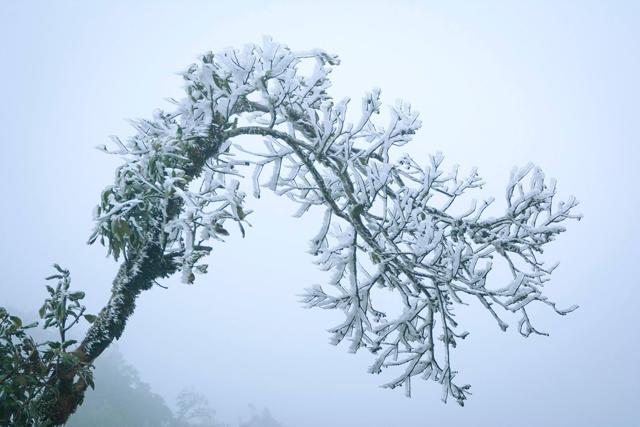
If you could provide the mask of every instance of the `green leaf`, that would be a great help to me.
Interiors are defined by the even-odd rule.
[[[62,348],[65,349],[70,346],[77,343],[77,341],[75,340],[68,340],[63,343]]]
[[[113,193],[112,192],[111,188],[104,189],[101,195],[102,202],[102,206],[107,210],[106,208],[110,206],[109,200],[109,196]]]
[[[47,305],[46,303],[42,305],[38,312],[40,318],[44,318],[46,311]]]
[[[125,237],[127,237],[130,233],[130,229],[129,225],[127,221],[123,219],[118,219],[111,222],[111,227],[112,233],[115,238],[120,241],[124,241]]]
[[[77,301],[82,299],[85,297],[85,293],[81,291],[77,291],[77,292],[70,293],[69,296],[68,296],[71,301]]]
[[[238,216],[240,220],[244,219],[246,216],[245,212],[244,211],[240,205],[237,209]]]
[[[96,315],[86,314],[83,316],[87,322],[92,323],[97,319],[97,317]]]
[[[22,327],[22,320],[17,316],[9,316],[10,319],[14,324],[18,328]]]
[[[59,304],[56,308],[57,320],[60,321],[61,321],[66,317],[65,308],[63,305],[64,304]]]
[[[229,232],[221,225],[220,224],[216,224],[214,228],[215,232],[218,234],[225,236],[229,236]]]
[[[113,256],[115,260],[118,260],[121,249],[121,247],[120,243],[116,240],[112,240],[110,241],[111,245],[111,249]]]
[[[61,343],[59,342],[54,341],[50,341],[46,343],[48,344],[48,346],[52,349],[56,350],[61,348]]]

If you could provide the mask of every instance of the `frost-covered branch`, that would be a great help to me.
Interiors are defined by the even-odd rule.
[[[543,288],[555,266],[547,266],[540,258],[544,246],[564,230],[565,219],[577,219],[575,199],[556,201],[555,183],[534,166],[513,169],[506,193],[507,210],[500,217],[489,217],[485,213],[493,198],[461,209],[463,196],[484,184],[474,168],[467,175],[455,168],[445,172],[441,153],[435,154],[423,165],[397,149],[412,140],[422,123],[408,103],[398,102],[390,109],[387,125],[380,124],[381,99],[378,88],[367,94],[354,110],[349,99],[335,101],[329,94],[331,68],[339,63],[338,58],[323,51],[296,52],[267,38],[261,44],[204,55],[183,73],[186,96],[175,102],[171,112],[158,111],[152,119],[133,122],[137,133],[124,141],[114,137],[114,146],[103,150],[123,157],[124,163],[117,169],[114,183],[105,189],[95,213],[96,226],[89,242],[101,241],[116,260],[123,259],[110,299],[75,352],[83,363],[90,363],[121,333],[140,293],[159,279],[179,271],[184,282],[193,283],[198,273],[206,273],[205,256],[210,253],[212,240],[223,240],[235,226],[244,235],[250,210],[246,207],[247,191],[259,198],[264,187],[297,203],[297,217],[315,208],[323,212],[323,221],[309,248],[318,267],[331,273],[327,288],[315,285],[301,297],[307,306],[344,311],[344,321],[331,329],[333,344],[349,341],[350,352],[366,349],[376,356],[369,372],[396,371],[400,374],[385,387],[403,387],[410,396],[412,379],[419,377],[441,383],[445,402],[449,396],[462,405],[468,394],[469,385],[457,385],[452,350],[467,334],[455,321],[454,308],[466,298],[479,301],[505,330],[508,324],[500,318],[502,312],[520,313],[519,332],[525,336],[537,332],[527,312],[530,303],[543,302],[562,315],[574,309],[560,310],[544,295]],[[513,276],[509,284],[488,284],[488,275],[496,261],[505,262]],[[398,296],[399,309],[392,313],[379,308],[374,289],[384,288]]]
[[[444,172],[442,155],[437,153],[423,167],[409,156],[395,151],[411,140],[422,123],[407,103],[399,102],[390,109],[389,122],[383,127],[377,120],[381,106],[379,89],[364,96],[358,112],[349,112],[350,99],[335,101],[328,95],[329,75],[338,58],[321,51],[298,53],[267,38],[262,44],[205,55],[184,73],[187,95],[171,113],[159,112],[153,120],[136,122],[138,134],[125,142],[116,141],[127,162],[118,170],[116,184],[106,189],[97,212],[98,225],[92,239],[104,239],[114,257],[135,255],[146,243],[161,246],[164,256],[171,256],[184,281],[192,283],[196,272],[206,271],[204,242],[227,236],[227,221],[235,222],[243,234],[248,212],[241,183],[246,175],[256,198],[265,187],[298,203],[298,216],[317,206],[324,211],[324,221],[309,248],[320,268],[331,272],[329,287],[336,291],[331,294],[318,285],[307,290],[302,299],[307,306],[343,310],[345,321],[331,329],[334,345],[348,338],[351,352],[366,348],[378,357],[369,371],[377,373],[391,366],[404,366],[401,375],[385,386],[392,388],[402,385],[410,395],[411,379],[417,376],[442,383],[444,401],[449,395],[462,404],[467,396],[468,385],[455,385],[451,350],[468,332],[460,331],[454,317],[454,307],[466,295],[481,302],[504,330],[508,327],[499,310],[521,313],[518,329],[525,336],[536,332],[525,309],[535,300],[547,304],[562,315],[574,309],[560,310],[542,292],[553,269],[538,259],[544,246],[564,230],[563,221],[580,217],[574,213],[575,199],[555,201],[555,181],[546,180],[541,170],[531,165],[513,171],[506,192],[507,210],[501,217],[491,218],[483,214],[493,200],[472,204],[465,212],[457,205],[464,194],[483,185],[475,169],[465,176],[456,168]],[[385,288],[397,293],[403,306],[401,315],[390,316],[373,304],[372,289]],[[499,288],[488,285],[487,277],[497,259],[507,263],[514,280]],[[260,137],[262,149],[254,143],[234,142],[240,137]],[[299,65],[312,60],[314,67],[309,76],[301,73]],[[347,119],[348,112],[357,116],[352,122]]]

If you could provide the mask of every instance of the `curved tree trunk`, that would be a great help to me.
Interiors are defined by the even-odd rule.
[[[112,343],[122,335],[128,318],[134,312],[136,299],[142,291],[150,289],[156,279],[168,277],[179,269],[173,259],[180,254],[167,254],[161,244],[163,231],[155,229],[148,238],[148,242],[134,252],[128,252],[113,281],[110,299],[90,327],[81,343],[73,352],[78,362],[75,366],[68,368],[60,368],[50,379],[51,385],[40,399],[40,407],[50,426],[63,425],[83,401],[85,391],[88,385],[85,381],[77,376],[80,367],[93,363]],[[221,133],[216,127],[211,127],[208,136],[197,139],[199,143],[187,153],[191,164],[184,170],[189,179],[185,181],[185,186],[201,174],[206,161],[217,154],[222,140]],[[168,200],[167,216],[171,218],[179,215],[184,204],[179,197]]]
[[[111,296],[105,307],[101,310],[96,319],[90,327],[81,343],[73,353],[77,358],[79,364],[66,368],[59,368],[55,376],[50,379],[54,385],[40,398],[40,405],[49,425],[63,425],[83,401],[85,391],[88,385],[83,379],[77,377],[79,366],[90,364],[105,351],[111,343],[122,335],[128,318],[134,312],[136,299],[141,292],[152,287],[154,280],[170,275],[176,270],[170,258],[164,255],[162,248],[157,245],[149,245],[144,247],[130,259],[123,262],[113,282]]]

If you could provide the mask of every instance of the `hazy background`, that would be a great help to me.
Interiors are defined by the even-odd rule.
[[[74,286],[87,290],[89,310],[96,313],[107,299],[116,264],[105,258],[105,248],[85,244],[92,227],[91,212],[119,160],[92,149],[111,134],[130,135],[125,118],[148,117],[153,109],[167,106],[163,98],[181,96],[181,80],[176,74],[203,52],[258,41],[266,33],[296,49],[322,48],[340,55],[343,61],[333,74],[335,96],[358,98],[368,89],[381,86],[385,103],[406,98],[422,116],[424,127],[408,150],[422,161],[430,153],[442,149],[450,165],[477,166],[488,182],[484,195],[494,194],[501,202],[511,166],[533,161],[559,180],[560,195],[576,194],[586,219],[572,224],[545,256],[562,261],[547,291],[564,307],[576,303],[582,308],[565,318],[540,310],[536,322],[552,336],[522,339],[513,328],[502,334],[488,313],[473,308],[460,313],[471,336],[456,350],[453,361],[474,393],[465,408],[439,402],[440,387],[433,383],[415,383],[413,399],[378,387],[386,378],[365,373],[372,359],[367,353],[355,356],[329,345],[326,330],[339,319],[334,313],[304,310],[296,300],[303,287],[327,281],[306,253],[307,240],[316,233],[317,216],[296,220],[289,216],[296,207],[272,197],[248,202],[256,210],[246,239],[232,237],[227,244],[215,246],[209,274],[190,287],[170,279],[170,290],[156,288],[144,294],[118,346],[151,388],[171,402],[182,387],[191,386],[207,395],[222,421],[233,422],[252,404],[268,408],[285,426],[411,426],[475,424],[485,426],[631,426],[640,424],[637,406],[640,375],[638,287],[639,233],[638,219],[640,56],[640,3],[615,1],[443,2],[275,2],[164,1],[57,2],[3,1],[0,6],[0,228],[0,304],[35,313],[44,295],[43,280],[54,261],[71,269]]]

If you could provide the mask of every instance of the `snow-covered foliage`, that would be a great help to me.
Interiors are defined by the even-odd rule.
[[[538,300],[562,315],[574,309],[560,310],[542,293],[554,267],[547,267],[540,258],[543,246],[564,231],[563,221],[580,217],[573,212],[577,200],[556,201],[554,180],[547,180],[541,170],[531,165],[513,171],[506,190],[507,210],[500,218],[483,214],[492,199],[460,210],[457,202],[463,194],[483,184],[475,169],[463,176],[457,168],[444,172],[442,155],[437,153],[423,165],[397,149],[411,140],[422,124],[408,103],[399,102],[391,108],[387,126],[378,123],[381,109],[380,90],[374,90],[362,99],[351,123],[347,118],[350,99],[334,100],[329,94],[329,73],[339,58],[319,50],[296,52],[267,38],[261,44],[204,55],[184,72],[186,96],[175,104],[172,112],[157,112],[153,119],[135,121],[136,135],[123,142],[115,138],[115,149],[104,149],[127,159],[117,170],[115,183],[104,190],[96,214],[96,228],[90,240],[103,242],[115,258],[131,259],[152,244],[181,271],[183,281],[190,283],[207,268],[202,259],[211,249],[207,242],[228,235],[229,223],[236,223],[243,234],[249,212],[245,207],[246,192],[258,197],[265,187],[298,203],[297,216],[315,208],[325,212],[319,232],[312,238],[310,250],[320,268],[331,272],[327,290],[320,286],[308,288],[302,299],[307,306],[343,310],[345,321],[331,329],[333,344],[348,340],[350,352],[366,349],[375,355],[372,374],[394,366],[400,374],[385,387],[403,386],[410,395],[412,378],[420,377],[441,383],[445,402],[449,395],[462,405],[467,396],[469,386],[456,384],[450,355],[453,347],[467,335],[454,320],[453,307],[467,297],[484,306],[504,330],[508,326],[500,317],[500,310],[520,314],[519,332],[525,336],[536,332],[526,309]],[[384,287],[397,295],[400,307],[394,315],[377,307],[371,290]],[[492,287],[486,279],[495,261],[504,260],[514,280]]]

